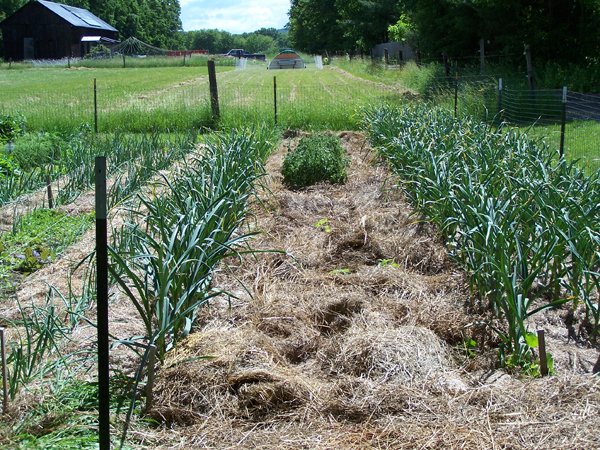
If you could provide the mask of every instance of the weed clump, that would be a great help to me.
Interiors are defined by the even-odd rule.
[[[338,138],[331,135],[319,134],[301,139],[296,149],[286,155],[283,164],[282,171],[284,184],[291,188],[299,188],[309,186],[322,181],[329,182],[333,184],[344,183],[347,178],[346,168],[349,162],[349,158],[342,147]]]

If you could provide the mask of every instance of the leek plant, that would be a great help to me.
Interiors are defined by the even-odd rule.
[[[493,127],[469,118],[456,119],[442,109],[419,107],[395,108],[385,107],[366,111],[365,120],[372,141],[397,175],[408,198],[422,217],[436,224],[443,235],[453,258],[469,272],[471,287],[483,304],[507,322],[506,330],[497,330],[503,342],[500,354],[503,364],[525,366],[532,363],[532,339],[527,327],[527,319],[541,310],[558,306],[572,300],[575,307],[580,301],[585,305],[593,337],[599,333],[598,289],[600,265],[600,172],[588,177],[573,164],[559,158],[542,143],[516,131]]]
[[[163,177],[161,196],[138,195],[142,208],[132,212],[137,219],[127,225],[127,232],[122,239],[113,241],[119,246],[108,249],[112,259],[110,270],[114,279],[134,304],[144,324],[147,343],[157,346],[157,357],[163,362],[166,352],[191,331],[198,308],[220,293],[212,284],[213,275],[219,263],[228,256],[239,254],[242,245],[253,233],[240,233],[240,228],[247,215],[247,203],[254,190],[255,184],[264,173],[262,162],[271,149],[270,135],[266,130],[259,130],[225,134],[208,139],[201,153],[171,179]]]
[[[60,355],[60,346],[63,339],[68,337],[69,331],[61,319],[49,293],[43,306],[32,305],[31,310],[25,310],[20,303],[19,308],[21,315],[21,320],[13,324],[17,333],[17,340],[10,345],[7,360],[7,372],[8,390],[10,398],[14,399],[20,387],[36,377],[42,377],[51,372],[56,365],[66,363],[66,359]],[[51,362],[45,362],[49,355],[57,356],[56,360]]]

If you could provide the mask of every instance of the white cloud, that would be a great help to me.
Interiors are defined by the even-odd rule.
[[[290,6],[290,0],[252,0],[248,1],[230,0],[180,0],[182,25],[185,31],[204,29],[219,29],[235,33],[251,32],[264,27],[282,28],[288,21],[288,13]]]

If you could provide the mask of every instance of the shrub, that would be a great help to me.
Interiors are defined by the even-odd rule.
[[[336,136],[320,134],[302,138],[296,150],[287,154],[283,162],[282,173],[284,177],[284,182],[288,187],[297,188],[308,186],[321,181],[326,181],[332,183],[344,183],[347,178],[346,167],[350,161]]]

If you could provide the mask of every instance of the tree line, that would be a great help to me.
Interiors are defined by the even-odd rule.
[[[202,49],[207,50],[212,54],[224,53],[233,48],[241,48],[253,53],[274,53],[283,48],[289,47],[288,33],[272,28],[262,28],[251,33],[233,34],[226,31],[215,29],[202,30],[182,32],[182,44],[185,49]]]
[[[292,0],[290,11],[290,40],[297,50],[315,53],[333,52],[366,53],[376,44],[392,40],[404,41],[412,45],[426,58],[437,59],[444,53],[456,57],[477,57],[482,42],[486,53],[503,55],[509,58],[522,58],[524,45],[528,45],[539,62],[597,64],[600,53],[600,0],[359,0]]]

